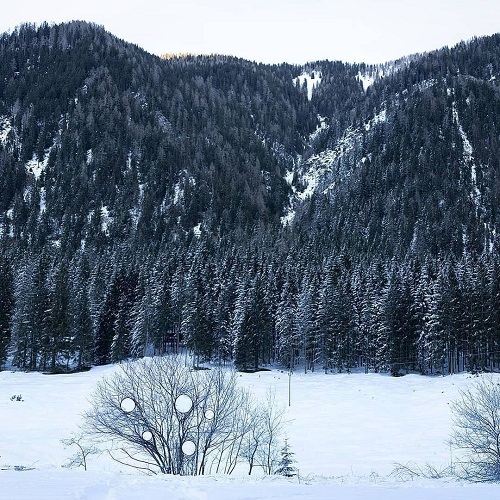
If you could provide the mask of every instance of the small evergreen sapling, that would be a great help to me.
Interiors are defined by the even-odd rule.
[[[297,475],[297,468],[293,464],[297,463],[293,457],[294,453],[290,449],[290,447],[288,443],[288,439],[285,439],[285,442],[281,450],[281,457],[277,468],[275,472],[276,475],[281,475],[287,477],[293,477]]]

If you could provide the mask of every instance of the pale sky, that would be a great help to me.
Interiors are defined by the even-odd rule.
[[[218,53],[227,54],[267,63],[289,62],[298,64],[323,59],[373,63],[389,61],[403,56],[435,49],[474,37],[500,32],[500,0],[239,0],[135,0],[9,0],[0,16],[0,32],[8,31],[23,22],[60,22],[74,20],[84,20],[102,24],[108,31],[155,54],[187,52],[198,54]]]

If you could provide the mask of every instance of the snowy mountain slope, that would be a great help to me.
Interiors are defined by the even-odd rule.
[[[500,120],[499,92],[496,81],[479,60],[477,68],[471,61],[467,75],[455,68],[452,75],[449,67],[435,70],[432,64],[441,55],[438,51],[427,63],[425,57],[393,74],[374,81],[366,90],[366,102],[357,107],[359,114],[348,127],[339,128],[335,116],[327,117],[320,140],[316,137],[298,164],[289,211],[299,215],[297,225],[303,227],[314,225],[314,219],[328,221],[328,225],[342,229],[334,238],[351,246],[354,241],[357,252],[367,248],[403,252],[416,248],[432,252],[451,250],[453,254],[481,249],[491,252],[497,243],[498,225],[495,208],[498,203],[499,162],[496,136]],[[353,227],[371,225],[378,241],[364,241],[364,236],[353,234]],[[325,201],[319,204],[310,201],[312,194]],[[311,219],[311,205],[317,211]],[[300,213],[309,214],[301,220]]]

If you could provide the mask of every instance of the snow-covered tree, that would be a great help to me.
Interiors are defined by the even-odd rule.
[[[286,438],[283,446],[280,453],[280,459],[273,474],[285,476],[290,478],[296,476],[298,472],[296,467],[294,465],[297,461],[293,458],[294,454],[291,450],[287,438]]]

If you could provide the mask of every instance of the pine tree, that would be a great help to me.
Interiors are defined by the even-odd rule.
[[[280,363],[290,370],[294,369],[296,362],[296,355],[299,350],[299,332],[298,332],[295,312],[297,307],[296,300],[296,289],[294,279],[290,276],[288,276],[282,289],[276,313],[276,325],[277,347],[279,359]]]
[[[132,314],[133,320],[133,324],[131,332],[131,354],[135,357],[141,357],[152,354],[155,350],[153,346],[157,343],[153,340],[159,336],[160,325],[158,325],[158,317],[157,313],[158,307],[155,282],[155,275],[150,278],[145,278],[144,289],[140,298],[137,302]],[[159,343],[159,347],[161,347],[161,339]]]
[[[224,262],[218,272],[216,296],[217,300],[215,316],[215,353],[216,359],[220,362],[225,363],[232,358],[233,342],[231,325],[233,313],[235,309],[237,286],[237,281],[233,267],[228,270],[229,262]]]
[[[443,303],[442,286],[440,277],[438,277],[431,285],[426,301],[428,305],[427,313],[424,317],[424,328],[421,336],[419,340],[420,349],[424,352],[425,365],[430,369],[430,373],[437,371],[442,374],[443,373],[447,357],[446,345],[447,341],[442,320]]]
[[[497,304],[500,304],[500,258],[491,256],[488,267],[488,290],[487,313],[487,335],[488,365],[494,369],[498,367],[500,362],[500,309]]]
[[[11,340],[11,320],[14,304],[13,275],[11,266],[6,256],[0,255],[0,370],[4,365],[7,358],[9,345]]]
[[[83,255],[75,258],[70,265],[68,289],[69,289],[68,308],[69,336],[71,340],[70,352],[75,359],[77,369],[89,368],[92,363],[93,332],[89,298],[88,293],[88,265]]]
[[[252,313],[252,305],[255,299],[255,290],[251,283],[249,276],[244,276],[239,280],[235,308],[232,323],[232,336],[234,340],[233,351],[233,355],[235,366],[240,370],[254,370],[258,369],[258,353],[256,357],[256,333],[255,317]]]
[[[302,358],[304,361],[304,369],[307,374],[308,370],[314,371],[316,362],[317,362],[319,353],[314,322],[316,316],[317,298],[319,293],[318,288],[317,272],[312,275],[306,274],[304,277],[298,299],[296,313],[296,322],[299,335],[302,354]]]
[[[421,374],[427,373],[428,365],[428,354],[426,348],[427,345],[425,340],[427,335],[426,326],[426,318],[429,318],[428,314],[430,306],[429,302],[430,292],[432,286],[431,279],[429,275],[429,264],[427,260],[422,266],[419,274],[417,278],[417,285],[414,290],[412,310],[412,316],[416,334],[416,353],[418,368]]]
[[[405,268],[399,268],[398,264],[392,262],[387,284],[384,293],[384,309],[383,313],[386,332],[387,337],[385,342],[384,357],[385,363],[392,375],[397,376],[401,374],[401,370],[408,370],[412,368],[412,358],[413,340],[411,320],[411,313],[412,297],[408,282],[409,276],[404,274]]]
[[[203,269],[199,257],[192,265],[188,276],[186,280],[186,301],[183,306],[182,313],[181,333],[186,345],[193,353],[198,360],[202,362],[211,360],[215,349],[213,314],[211,282],[212,277],[207,268]]]
[[[47,345],[44,353],[48,358],[47,362],[53,372],[57,365],[63,361],[68,369],[71,361],[71,339],[69,329],[68,304],[69,298],[68,273],[67,264],[64,259],[60,258],[57,264],[53,266],[47,279],[48,302],[47,317]],[[45,369],[45,360],[42,367]]]
[[[339,281],[338,285],[334,290],[334,294],[332,298],[333,319],[332,324],[335,331],[336,342],[336,350],[334,362],[339,372],[350,369],[353,364],[355,339],[354,338],[354,329],[352,299],[352,291],[350,287],[350,283],[347,277],[347,271]]]
[[[132,270],[129,271],[124,271],[119,275],[114,289],[116,292],[115,303],[115,307],[112,313],[114,318],[114,322],[112,328],[113,335],[110,347],[111,361],[114,362],[121,361],[131,355],[131,334],[133,326],[133,312],[135,308],[137,296],[137,274]]]
[[[47,366],[50,340],[50,334],[48,320],[48,315],[51,311],[48,300],[47,281],[47,257],[43,254],[39,256],[27,258],[19,270],[14,282],[14,307],[11,320],[12,328],[12,338],[11,347],[13,358],[13,364],[21,369],[34,370]]]
[[[293,458],[294,454],[291,450],[287,439],[285,439],[285,442],[281,450],[281,456],[274,474],[284,476],[290,478],[296,476],[298,472],[296,467],[292,464],[296,464],[296,460]]]
[[[272,356],[273,348],[273,341],[274,323],[266,280],[269,276],[265,274],[261,275],[261,271],[256,271],[256,275],[252,283],[253,290],[249,313],[253,318],[255,333],[255,343],[253,351],[254,359],[254,363],[257,368],[260,363],[269,364]]]

